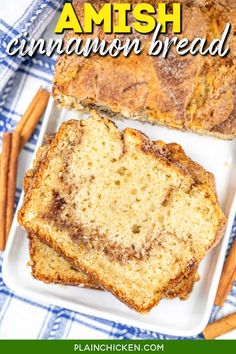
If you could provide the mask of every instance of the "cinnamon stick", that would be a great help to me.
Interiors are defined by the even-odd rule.
[[[22,117],[18,123],[15,129],[15,131],[21,133],[24,126],[32,113],[32,112],[40,97],[41,93],[40,93],[42,89],[40,88],[29,105],[27,109]]]
[[[0,156],[1,161],[0,170],[0,250],[4,250],[12,222],[14,211],[14,204],[16,185],[18,158],[21,149],[31,136],[43,113],[47,105],[50,96],[49,92],[43,89],[39,89],[26,111],[17,125],[13,134],[9,133],[5,133],[3,139],[3,150]]]
[[[20,133],[21,133],[22,138],[21,139],[21,148],[23,147],[26,142],[27,142],[32,134],[42,115],[45,110],[46,107],[50,96],[49,92],[43,89],[40,89],[33,100],[32,104],[30,105],[27,110],[30,114],[26,113],[18,124],[18,128],[16,130]],[[31,109],[30,107],[32,105]]]
[[[12,222],[14,213],[14,205],[16,186],[17,169],[19,152],[20,148],[21,136],[17,131],[15,131],[12,136],[11,150],[10,154],[9,165],[8,179],[7,198],[6,219],[6,223],[5,240],[7,241]]]
[[[0,170],[0,251],[4,250],[5,246],[5,231],[6,219],[7,197],[7,192],[8,176],[9,162],[11,146],[12,134],[10,133],[4,133],[3,135],[2,146],[1,163]]]
[[[234,329],[236,329],[236,313],[231,314],[223,318],[208,325],[203,332],[203,335],[205,339],[213,339],[226,333]]]
[[[232,283],[233,283],[236,277],[236,240],[234,240],[234,242],[230,250],[229,254],[225,263],[221,277],[218,288],[215,300],[215,305],[219,306],[223,305],[228,294],[232,287]]]

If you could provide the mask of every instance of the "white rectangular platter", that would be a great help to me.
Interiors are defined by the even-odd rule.
[[[236,186],[236,141],[222,141],[218,139],[182,132],[135,121],[126,120],[116,122],[119,128],[123,129],[128,126],[141,130],[154,140],[160,139],[166,142],[176,142],[181,144],[187,154],[195,161],[199,163],[215,175],[217,191],[221,205],[228,217],[228,222],[225,235],[221,243],[206,256],[199,268],[201,279],[194,287],[193,293],[187,301],[173,300],[164,300],[147,315],[142,315],[131,310],[110,294],[106,292],[69,286],[49,285],[36,280],[32,277],[30,268],[27,264],[29,257],[27,235],[18,224],[15,216],[3,261],[3,278],[8,287],[29,298],[74,310],[141,328],[171,335],[182,336],[192,336],[201,332],[208,322],[215,296],[236,210],[236,200],[235,196]],[[86,117],[76,112],[69,112],[65,110],[58,110],[55,106],[52,98],[51,98],[44,118],[38,142],[38,147],[42,144],[45,134],[55,133],[62,122],[70,118],[82,119]],[[21,205],[23,195],[18,205]]]

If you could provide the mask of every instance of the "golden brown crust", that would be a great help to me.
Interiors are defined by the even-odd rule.
[[[52,141],[54,136],[54,134],[49,135],[45,136],[43,144],[37,151],[35,161],[34,159],[32,168],[27,171],[24,177],[23,186],[23,187],[25,194],[27,193],[33,180],[34,176],[40,165],[40,164],[46,156],[47,152]]]
[[[187,273],[183,272],[182,277],[180,276],[176,279],[172,280],[168,285],[168,286],[164,292],[167,298],[175,298],[179,293],[178,297],[182,300],[187,300],[190,295],[192,291],[194,285],[196,281],[200,279],[199,275],[197,272],[197,264],[193,262],[189,267],[189,273]]]
[[[54,97],[59,104],[69,108],[90,110],[95,109],[101,114],[110,117],[137,119],[171,127],[215,136],[225,139],[233,139],[236,135],[236,111],[235,103],[236,91],[236,60],[233,48],[232,52],[224,58],[196,55],[178,56],[173,49],[167,59],[147,55],[146,50],[139,56],[131,55],[125,59],[121,54],[118,58],[102,57],[95,54],[88,58],[75,55],[68,56],[64,55],[60,56],[56,65],[53,92]],[[221,34],[227,21],[232,21],[236,12],[232,5],[222,8],[222,4],[215,2],[183,1],[183,30],[182,37],[192,38],[198,36],[207,37],[209,41]],[[80,14],[78,18],[82,19],[81,1],[75,1],[75,8]],[[103,38],[102,28],[98,26],[93,36],[99,36]],[[236,43],[235,36],[231,35],[230,42],[232,49]],[[149,43],[150,36],[141,36],[147,47]],[[95,1],[94,4],[98,9],[104,1]],[[110,40],[111,35],[107,35],[105,39]],[[67,38],[74,35],[68,32]]]

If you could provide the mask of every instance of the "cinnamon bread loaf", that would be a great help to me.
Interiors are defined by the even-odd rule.
[[[126,118],[145,121],[170,127],[214,136],[225,139],[233,139],[236,135],[236,38],[235,33],[236,15],[235,1],[221,0],[217,1],[185,0],[182,4],[183,29],[181,34],[177,36],[191,40],[197,37],[206,37],[209,44],[213,39],[220,38],[228,21],[233,25],[226,45],[230,47],[230,52],[226,57],[194,55],[179,56],[173,48],[165,60],[160,56],[147,56],[147,49],[150,44],[152,34],[141,36],[133,31],[132,35],[104,35],[102,26],[95,26],[94,34],[82,35],[83,39],[96,37],[110,41],[115,38],[126,39],[141,38],[144,49],[140,55],[131,55],[126,58],[121,54],[119,57],[113,58],[108,55],[104,57],[94,54],[87,58],[76,55],[60,55],[55,68],[53,95],[58,104],[69,109],[84,110],[94,110],[109,118]],[[75,9],[82,24],[83,24],[83,1],[76,0],[74,4]],[[102,0],[97,0],[92,3],[98,11],[105,2]],[[68,31],[65,40],[69,39],[74,36],[73,31]],[[157,3],[153,1],[148,1],[156,7]],[[131,14],[127,20],[133,22]],[[173,35],[170,30],[169,36]],[[168,3],[173,1],[163,1]]]

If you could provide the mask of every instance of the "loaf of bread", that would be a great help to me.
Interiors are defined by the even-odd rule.
[[[108,55],[104,58],[98,54],[94,54],[87,58],[76,55],[60,55],[55,68],[53,95],[58,104],[69,109],[84,110],[94,110],[109,118],[125,118],[146,121],[179,129],[211,135],[225,139],[233,139],[236,135],[236,52],[235,19],[236,9],[233,1],[194,1],[182,1],[183,29],[181,36],[192,40],[196,37],[206,37],[209,43],[214,39],[220,37],[227,22],[231,21],[232,27],[227,44],[231,50],[227,57],[194,55],[180,56],[173,48],[165,60],[160,56],[147,56],[147,48],[149,47],[152,34],[141,36],[144,49],[140,56],[131,54],[127,59],[122,54],[114,59]],[[102,26],[95,26],[94,35],[88,34],[87,37],[98,37],[110,41],[114,38],[126,39],[129,35],[104,35]],[[83,23],[83,1],[74,1],[74,5],[81,23]],[[92,3],[98,11],[105,1],[97,0]],[[73,31],[68,31],[65,41],[74,36]],[[132,39],[141,35],[134,32],[130,35]],[[132,23],[132,15],[128,18]],[[82,39],[87,39],[84,33]],[[149,1],[155,5],[156,1]]]
[[[34,177],[18,216],[19,222],[28,233],[36,235],[41,241],[45,242],[70,261],[73,266],[81,270],[102,287],[110,291],[122,301],[135,310],[146,313],[164,297],[173,295],[173,289],[195,270],[207,251],[215,245],[221,237],[225,226],[225,217],[217,201],[213,176],[188,158],[178,144],[166,144],[161,141],[152,142],[141,132],[128,128],[120,133],[113,122],[95,115],[84,121],[72,120],[63,123],[50,146]]]
[[[99,287],[87,276],[79,270],[74,268],[70,262],[63,257],[51,247],[41,241],[35,235],[29,235],[29,245],[30,263],[32,270],[32,274],[34,278],[48,283],[60,283],[64,285],[72,285],[98,289]],[[196,268],[193,268],[189,273],[182,278],[182,280],[175,284],[173,284],[173,288],[168,290],[166,293],[166,298],[171,298],[178,297],[183,300],[188,298],[192,290],[194,284],[199,278]],[[53,135],[46,137],[43,146],[38,149],[36,156],[36,158],[33,163],[33,168],[27,171],[24,180],[24,190],[26,195],[28,191],[39,166],[41,162],[45,157],[48,149],[53,138]]]

